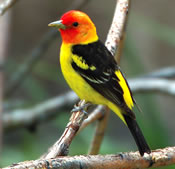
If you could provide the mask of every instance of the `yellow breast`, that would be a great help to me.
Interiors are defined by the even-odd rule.
[[[61,47],[60,59],[62,74],[63,72],[64,77],[68,84],[72,89],[80,98],[80,99],[84,99],[87,101],[91,102],[95,104],[104,104],[104,97],[102,96],[93,89],[78,73],[73,69],[71,63],[73,58],[74,60],[75,58],[76,57],[72,54],[71,49],[72,46],[68,44],[64,44],[64,42]],[[86,68],[86,65],[83,66]]]

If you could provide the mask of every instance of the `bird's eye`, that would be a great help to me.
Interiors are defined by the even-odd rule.
[[[79,25],[78,22],[74,22],[72,25],[75,27],[77,27]]]

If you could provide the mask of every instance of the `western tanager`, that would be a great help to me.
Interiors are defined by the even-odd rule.
[[[56,21],[49,24],[51,26],[58,28],[61,34],[62,39],[62,43],[60,53],[60,61],[62,72],[66,80],[69,85],[76,93],[80,98],[85,100],[94,104],[102,104],[107,106],[114,111],[127,126],[130,130],[135,140],[139,150],[140,154],[143,156],[145,152],[150,153],[151,151],[136,121],[135,115],[132,109],[135,103],[131,91],[125,78],[111,53],[110,52],[99,39],[97,34],[95,25],[91,20],[88,15],[80,11],[75,10],[71,10],[63,15],[59,21]]]

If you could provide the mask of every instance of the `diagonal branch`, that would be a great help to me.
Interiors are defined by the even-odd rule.
[[[69,122],[66,127],[62,135],[58,141],[50,148],[46,154],[42,155],[41,159],[45,159],[54,158],[58,156],[66,156],[68,154],[69,148],[70,145],[72,141],[76,135],[83,121],[87,118],[87,114],[82,111],[76,111],[78,112],[73,112],[70,118]],[[78,104],[78,106],[84,106],[86,104],[85,100],[81,100]]]
[[[92,123],[99,119],[100,119],[104,118],[105,114],[105,109],[104,111],[105,107],[101,105],[99,105],[93,112],[88,115],[88,118],[84,120],[78,132],[79,133],[85,128]]]
[[[6,86],[4,94],[7,97],[13,94],[13,92],[17,91],[17,89],[22,83],[27,76],[28,73],[30,73],[33,67],[44,55],[48,49],[52,41],[56,39],[57,35],[57,32],[54,30],[50,31],[43,37],[38,46],[33,49],[31,53],[29,53],[26,60],[12,76],[9,80]]]
[[[169,147],[167,148],[154,150],[150,155],[144,155],[142,158],[139,153],[140,152],[134,152],[124,153],[109,155],[86,155],[76,156],[70,157],[72,156],[61,157],[50,159],[43,159],[32,161],[27,161],[15,164],[2,169],[29,169],[33,168],[42,169],[54,169],[58,168],[65,169],[70,169],[74,168],[79,169],[119,169],[134,169],[143,168],[141,169],[148,168],[152,168],[171,165],[175,163],[175,147]]]
[[[0,15],[2,15],[10,8],[19,0],[4,0],[4,2],[0,3]]]

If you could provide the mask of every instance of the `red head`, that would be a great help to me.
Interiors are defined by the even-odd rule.
[[[72,10],[63,15],[59,21],[53,22],[48,25],[57,27],[60,30],[63,42],[65,43],[78,44],[86,44],[97,40],[98,38],[97,33],[96,35],[96,30],[95,26],[91,20],[88,15],[80,11]]]

